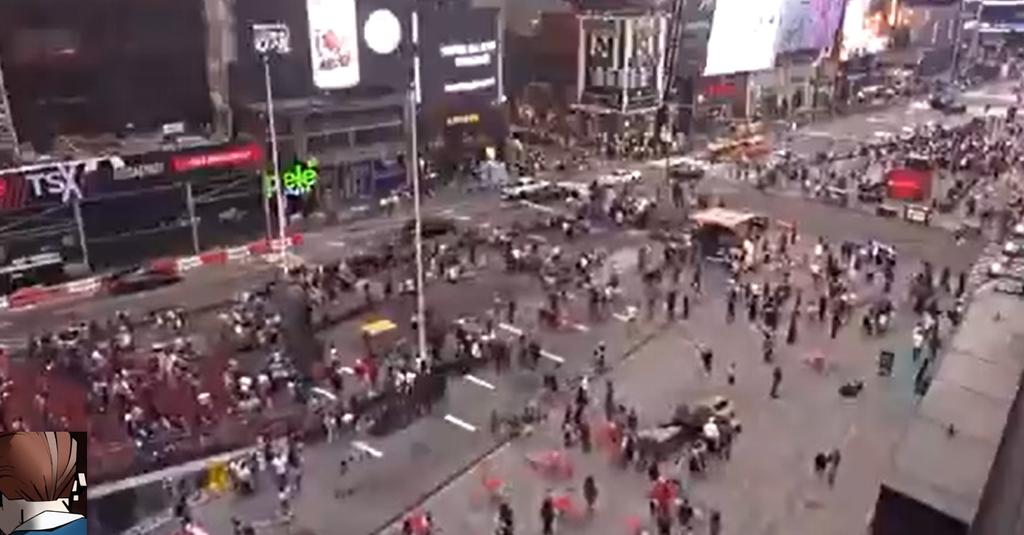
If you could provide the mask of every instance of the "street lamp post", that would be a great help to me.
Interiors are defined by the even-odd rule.
[[[409,134],[409,145],[406,160],[406,168],[413,190],[414,224],[414,240],[416,271],[417,323],[417,335],[418,353],[421,360],[427,362],[427,357],[425,287],[425,279],[423,255],[420,176],[420,162],[418,148],[418,122],[417,105],[420,93],[418,28],[419,24],[418,11],[414,10],[411,19],[411,31],[412,79],[406,90],[406,118]]]
[[[426,328],[425,295],[424,291],[425,279],[423,255],[420,176],[419,167],[417,121],[416,106],[416,81],[406,92],[407,111],[406,117],[409,127],[409,153],[406,159],[406,166],[413,189],[414,227],[414,240],[416,272],[417,324],[417,334],[418,354],[423,361],[427,360],[426,339]]]
[[[284,190],[280,177],[280,167],[278,143],[276,129],[270,66],[270,55],[286,55],[291,51],[290,44],[290,31],[286,25],[278,23],[271,24],[253,24],[253,46],[256,52],[261,56],[263,64],[266,98],[268,128],[270,136],[273,168],[272,184],[274,189],[277,206],[278,232],[278,247],[272,247],[272,250],[279,250],[281,257],[281,266],[283,270],[287,270],[287,259],[288,243],[286,239],[286,219],[284,195]]]

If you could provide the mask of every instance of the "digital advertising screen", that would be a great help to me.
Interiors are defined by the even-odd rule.
[[[711,33],[708,45],[708,55],[704,71],[704,76],[709,76],[766,70],[774,67],[776,52],[776,39],[780,24],[783,0],[760,0],[753,2],[746,0],[718,0],[713,17]]]
[[[235,0],[235,10],[238,59],[233,69],[235,83],[231,86],[245,101],[260,101],[264,99],[263,59],[254,49],[253,24],[282,24],[288,28],[291,51],[287,54],[270,56],[270,65],[275,98],[302,98],[335,91],[367,90],[371,88],[396,89],[407,87],[411,65],[411,4],[403,0]]]
[[[345,89],[358,85],[360,80],[359,45],[359,34],[357,26],[355,0],[307,0],[307,13],[309,24],[309,33],[312,75],[314,83],[319,89]]]
[[[580,37],[584,42],[582,103],[617,108],[621,105],[625,73],[626,37],[626,25],[623,19],[588,18],[584,20]]]
[[[889,39],[884,28],[884,14],[880,11],[871,12],[873,2],[869,0],[848,0],[843,20],[840,56],[841,60],[845,61],[853,57],[881,52],[887,48]]]
[[[716,0],[707,0],[703,2],[688,2],[685,7],[684,24],[682,31],[679,53],[677,55],[677,67],[680,74],[687,77],[698,76],[703,72],[707,56],[707,46],[709,41]]]
[[[498,39],[498,10],[493,8],[475,8],[454,4],[429,2],[419,5],[420,99],[423,104],[465,102],[470,100],[490,105],[500,98],[499,89],[499,71],[501,67]]]
[[[776,50],[781,53],[787,52],[828,49],[832,46],[843,15],[845,0],[784,0]]]
[[[979,22],[982,29],[990,31],[1020,31],[1024,30],[1024,2],[1017,3],[983,3],[980,11]]]

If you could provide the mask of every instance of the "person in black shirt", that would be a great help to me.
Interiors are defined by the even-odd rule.
[[[555,511],[553,500],[550,494],[545,496],[545,497],[541,505],[540,511],[540,515],[542,522],[542,531],[543,535],[553,535],[554,531]]]

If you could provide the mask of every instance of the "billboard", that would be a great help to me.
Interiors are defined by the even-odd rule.
[[[489,106],[501,98],[499,81],[501,64],[498,41],[498,10],[494,8],[473,8],[453,3],[427,3],[419,7],[419,40],[420,64],[417,69],[420,77],[420,101],[429,104],[439,103],[447,105],[458,102],[472,101]]]
[[[620,108],[622,104],[623,79],[625,70],[626,42],[625,20],[609,18],[588,18],[583,21],[582,31],[580,37],[583,41],[583,82],[581,86],[581,103],[616,108]]]
[[[255,170],[263,167],[264,157],[262,144],[252,142],[243,142],[192,148],[177,152],[152,152],[143,154],[51,162],[0,170],[0,212],[94,200],[109,194],[131,191],[140,191],[188,180],[200,181],[204,179],[203,173],[225,170]]]
[[[882,11],[876,9],[872,12],[873,5],[878,3],[871,0],[848,0],[843,20],[840,59],[845,61],[853,57],[878,53],[886,49],[888,45],[888,38],[885,26],[885,17]]]
[[[358,85],[360,80],[359,46],[359,36],[357,27],[355,0],[307,0],[307,15],[309,23],[309,33],[312,75],[315,86],[321,89],[345,89]]]
[[[279,23],[288,26],[292,50],[289,54],[271,57],[270,62],[275,98],[305,98],[332,91],[380,89],[389,90],[407,87],[410,72],[409,43],[411,36],[411,4],[405,0],[237,0],[234,4],[237,32],[238,59],[233,67],[232,89],[238,99],[250,103],[264,100],[264,88],[262,58],[253,50],[253,24]]]
[[[760,0],[753,2],[746,0],[718,0],[713,17],[711,33],[708,45],[708,55],[704,71],[704,76],[709,76],[766,70],[774,67],[776,52],[776,38],[780,23],[783,0]]]
[[[709,41],[716,0],[707,0],[700,2],[688,2],[685,7],[684,22],[677,57],[677,71],[681,76],[688,77],[700,76],[704,69],[707,56],[707,48]]]
[[[983,2],[980,10],[979,21],[981,30],[988,32],[1017,32],[1024,31],[1024,2],[1014,3],[991,3]]]
[[[787,52],[830,49],[833,44],[843,15],[845,0],[785,0],[782,10],[782,15],[776,47],[777,52]]]

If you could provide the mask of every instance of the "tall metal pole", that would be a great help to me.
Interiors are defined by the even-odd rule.
[[[415,230],[414,240],[416,269],[417,331],[418,354],[425,362],[427,358],[426,331],[425,291],[425,281],[423,253],[420,180],[417,129],[416,98],[418,81],[407,91],[406,106],[406,119],[408,123],[410,140],[406,162],[407,171],[413,188],[413,199]]]
[[[87,239],[85,230],[84,221],[81,211],[80,201],[75,200],[72,205],[74,217],[76,224],[79,242],[84,264],[91,272],[91,267],[87,243]]]
[[[271,247],[281,255],[281,266],[283,270],[287,270],[287,256],[288,244],[286,240],[286,217],[283,187],[280,178],[280,168],[278,144],[276,130],[272,88],[269,60],[269,54],[263,54],[265,84],[267,104],[267,120],[270,133],[273,168],[273,182],[276,197],[278,214],[278,247]]]
[[[192,242],[194,251],[198,256],[200,249],[198,231],[197,220],[195,210],[195,205],[192,185],[190,181],[186,181],[185,186],[186,200],[191,230]]]
[[[273,226],[271,217],[270,204],[271,186],[268,182],[263,170],[260,175],[260,180],[262,181],[261,192],[263,198],[262,201],[266,228],[265,239],[269,241],[273,239]]]

